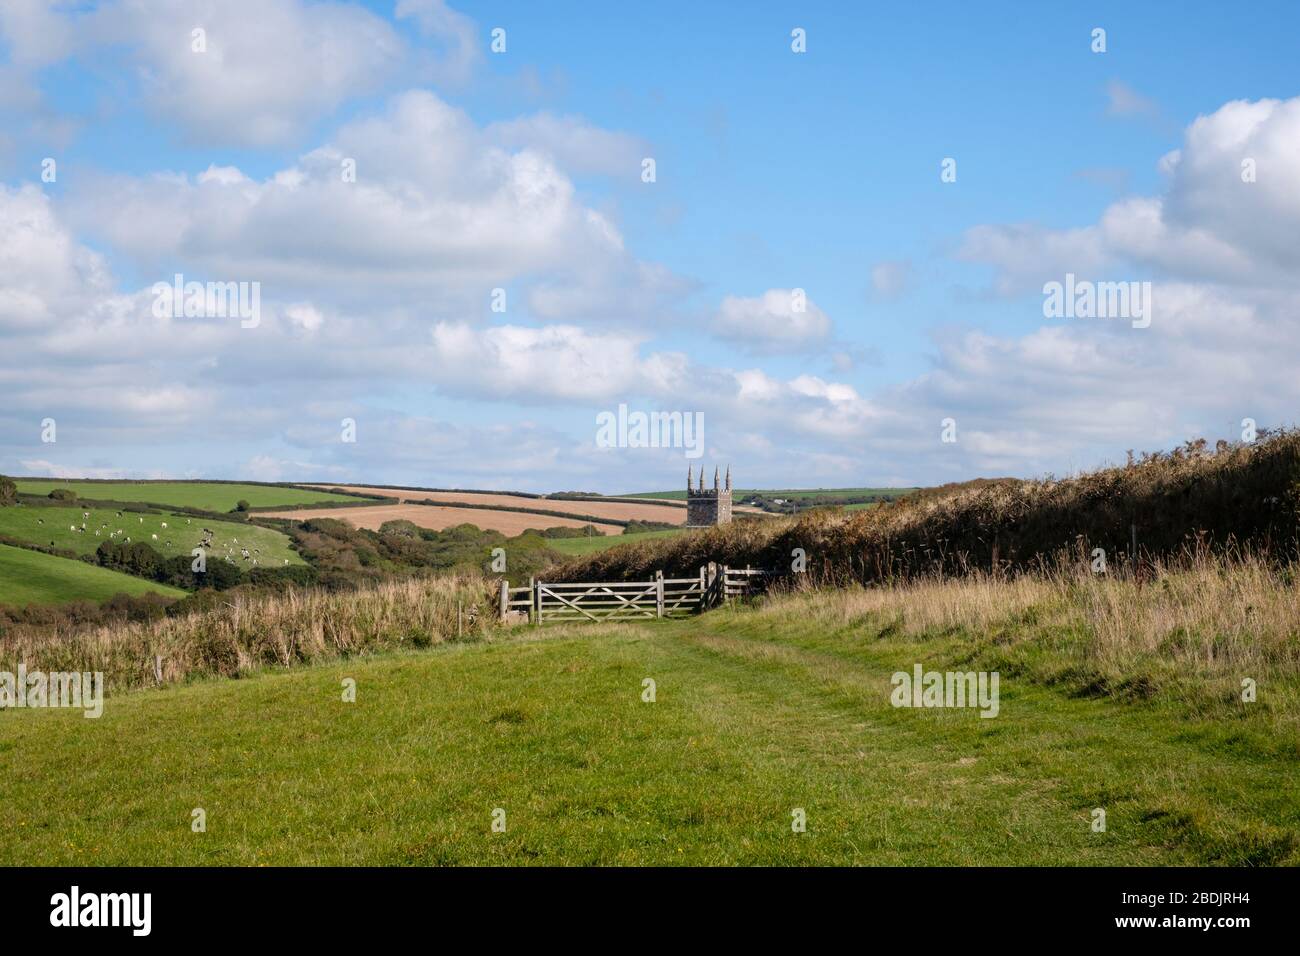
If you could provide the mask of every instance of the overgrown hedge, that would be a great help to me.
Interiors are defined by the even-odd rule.
[[[1199,440],[1167,454],[1148,454],[1125,465],[1066,480],[997,481],[939,496],[919,495],[858,512],[816,512],[790,520],[734,524],[575,558],[551,572],[559,580],[645,579],[656,571],[690,576],[707,562],[788,570],[802,548],[813,579],[874,582],[926,573],[960,574],[972,570],[1023,571],[1067,550],[1089,559],[1094,548],[1104,549],[1109,565],[1175,554],[1192,545],[1220,550],[1239,545],[1286,557],[1293,557],[1300,525],[1300,433],[1290,431],[1267,434],[1253,445],[1220,445],[1212,452]],[[1135,528],[1137,552],[1130,556]]]

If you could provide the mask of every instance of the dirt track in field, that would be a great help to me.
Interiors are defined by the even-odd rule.
[[[685,502],[670,507],[648,504],[588,500],[540,499],[508,494],[420,491],[362,486],[311,485],[318,489],[336,488],[355,493],[399,498],[403,501],[426,500],[462,502],[470,504],[496,505],[554,511],[622,521],[654,521],[681,524],[685,519]]]
[[[350,508],[308,509],[256,513],[258,517],[270,517],[300,520],[315,518],[331,518],[348,521],[358,528],[377,530],[384,522],[392,520],[407,520],[423,528],[439,530],[462,524],[472,524],[482,529],[499,531],[511,538],[531,528],[539,530],[550,527],[582,527],[592,522],[560,517],[494,510],[399,504]],[[621,534],[621,527],[610,525],[592,525],[605,534]]]

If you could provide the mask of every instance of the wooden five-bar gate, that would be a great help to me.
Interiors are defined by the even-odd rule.
[[[760,569],[735,569],[717,565],[705,565],[696,578],[665,578],[661,571],[650,581],[598,582],[550,582],[531,580],[529,586],[511,587],[504,579],[500,586],[500,613],[503,620],[526,618],[533,624],[592,621],[627,621],[679,617],[701,612],[735,598],[760,592],[772,575]]]

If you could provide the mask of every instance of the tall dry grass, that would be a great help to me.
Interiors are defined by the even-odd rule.
[[[826,589],[807,586],[776,595],[755,613],[778,624],[838,633],[851,626],[889,638],[911,640],[953,637],[969,658],[1021,668],[1050,682],[1074,682],[1078,691],[1153,696],[1176,687],[1178,697],[1223,703],[1239,702],[1243,678],[1252,678],[1278,709],[1300,718],[1300,565],[1279,562],[1261,552],[1237,552],[1227,556],[1204,550],[1177,559],[1154,561],[1139,574],[1093,573],[1085,563],[1062,563],[1045,571],[1014,575],[978,572],[958,577],[928,576],[879,586]]]
[[[1105,549],[1112,567],[1128,560],[1145,563],[1204,546],[1221,551],[1246,547],[1293,559],[1300,525],[1300,431],[1270,433],[1252,445],[1219,443],[1212,451],[1200,440],[1168,453],[1143,455],[1120,467],[1103,469],[1071,479],[1003,480],[923,493],[861,511],[814,511],[796,519],[734,523],[702,532],[617,548],[570,561],[549,572],[557,580],[646,579],[659,570],[678,576],[692,576],[705,562],[788,570],[795,548],[806,553],[809,575],[820,583],[883,583],[927,575],[1040,569],[1062,551]]]
[[[215,676],[233,677],[268,668],[283,668],[401,647],[423,647],[457,638],[459,626],[470,639],[497,625],[492,584],[480,575],[456,575],[389,582],[353,592],[328,592],[314,589],[290,590],[275,595],[235,596],[214,610],[155,621],[78,631],[18,628],[0,638],[0,669],[14,672],[21,661],[29,671],[103,671],[110,692],[156,684],[155,657],[160,657],[163,683]]]

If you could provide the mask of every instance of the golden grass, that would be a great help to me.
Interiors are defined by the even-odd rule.
[[[20,661],[31,671],[102,671],[111,692],[155,684],[155,656],[161,656],[164,683],[214,676],[237,677],[262,668],[287,667],[399,647],[422,647],[457,638],[459,609],[464,608],[463,635],[474,637],[497,623],[490,582],[478,575],[454,575],[445,577],[388,582],[354,592],[330,592],[314,589],[290,590],[274,595],[232,596],[216,609],[153,621],[78,631],[18,628],[0,638],[0,669],[14,671]]]
[[[1070,479],[1000,480],[921,492],[875,508],[848,512],[816,510],[791,520],[741,522],[630,548],[615,549],[565,563],[554,572],[557,579],[600,581],[649,578],[658,569],[675,576],[695,574],[707,562],[781,570],[790,568],[796,548],[805,552],[809,574],[820,583],[883,582],[937,573],[1036,569],[1059,552],[1104,549],[1112,566],[1131,560],[1145,562],[1208,545],[1220,550],[1249,546],[1278,556],[1295,557],[1300,525],[1300,431],[1270,433],[1251,445],[1221,443],[1212,451],[1201,441]]]
[[[988,654],[1049,678],[1071,681],[1102,693],[1124,692],[1148,697],[1157,685],[1192,688],[1191,697],[1238,700],[1243,679],[1250,678],[1262,689],[1275,690],[1274,705],[1291,712],[1300,686],[1300,566],[1278,563],[1260,553],[1237,553],[1227,558],[1204,551],[1185,559],[1153,562],[1137,575],[1092,573],[1087,564],[1063,563],[1048,571],[1011,576],[976,572],[962,577],[925,577],[883,586],[797,589],[776,595],[756,611],[776,624],[835,631],[856,625],[877,636],[918,641],[948,634],[971,655]]]

